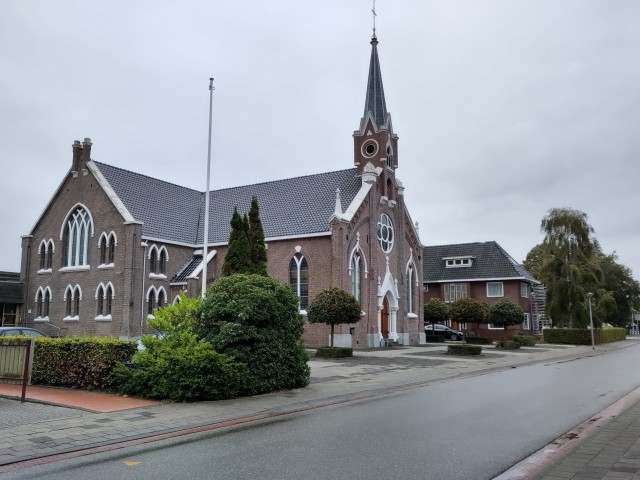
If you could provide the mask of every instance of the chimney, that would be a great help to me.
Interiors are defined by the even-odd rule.
[[[80,161],[82,150],[81,144],[79,140],[75,140],[72,146],[73,154],[72,163],[72,167],[71,169],[76,177],[80,166]]]
[[[81,161],[85,164],[92,159],[90,157],[92,143],[90,138],[85,138],[83,142],[82,143],[82,150]]]

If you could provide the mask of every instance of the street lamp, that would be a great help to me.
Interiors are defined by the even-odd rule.
[[[595,349],[594,335],[594,331],[592,313],[592,307],[591,300],[593,296],[593,292],[588,292],[587,295],[589,303],[589,315],[590,321],[591,337],[592,349]]]

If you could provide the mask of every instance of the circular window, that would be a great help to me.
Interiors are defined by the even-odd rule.
[[[366,157],[371,157],[375,155],[377,153],[378,149],[378,145],[376,141],[374,140],[368,140],[363,144],[362,149],[362,154]]]
[[[385,214],[381,214],[380,218],[377,224],[377,238],[382,249],[384,253],[388,253],[392,250],[393,246],[394,238],[394,234],[393,225],[390,218]]]

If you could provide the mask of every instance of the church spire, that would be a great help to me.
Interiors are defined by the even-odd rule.
[[[387,112],[379,60],[378,56],[377,47],[378,41],[374,31],[371,41],[372,47],[366,96],[363,120],[370,113],[378,128],[386,124],[387,119]]]

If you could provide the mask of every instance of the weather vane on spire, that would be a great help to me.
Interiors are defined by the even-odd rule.
[[[376,31],[375,20],[377,15],[375,9],[375,1],[377,0],[373,0],[373,6],[372,10],[373,16],[373,36],[375,39],[376,35]]]

